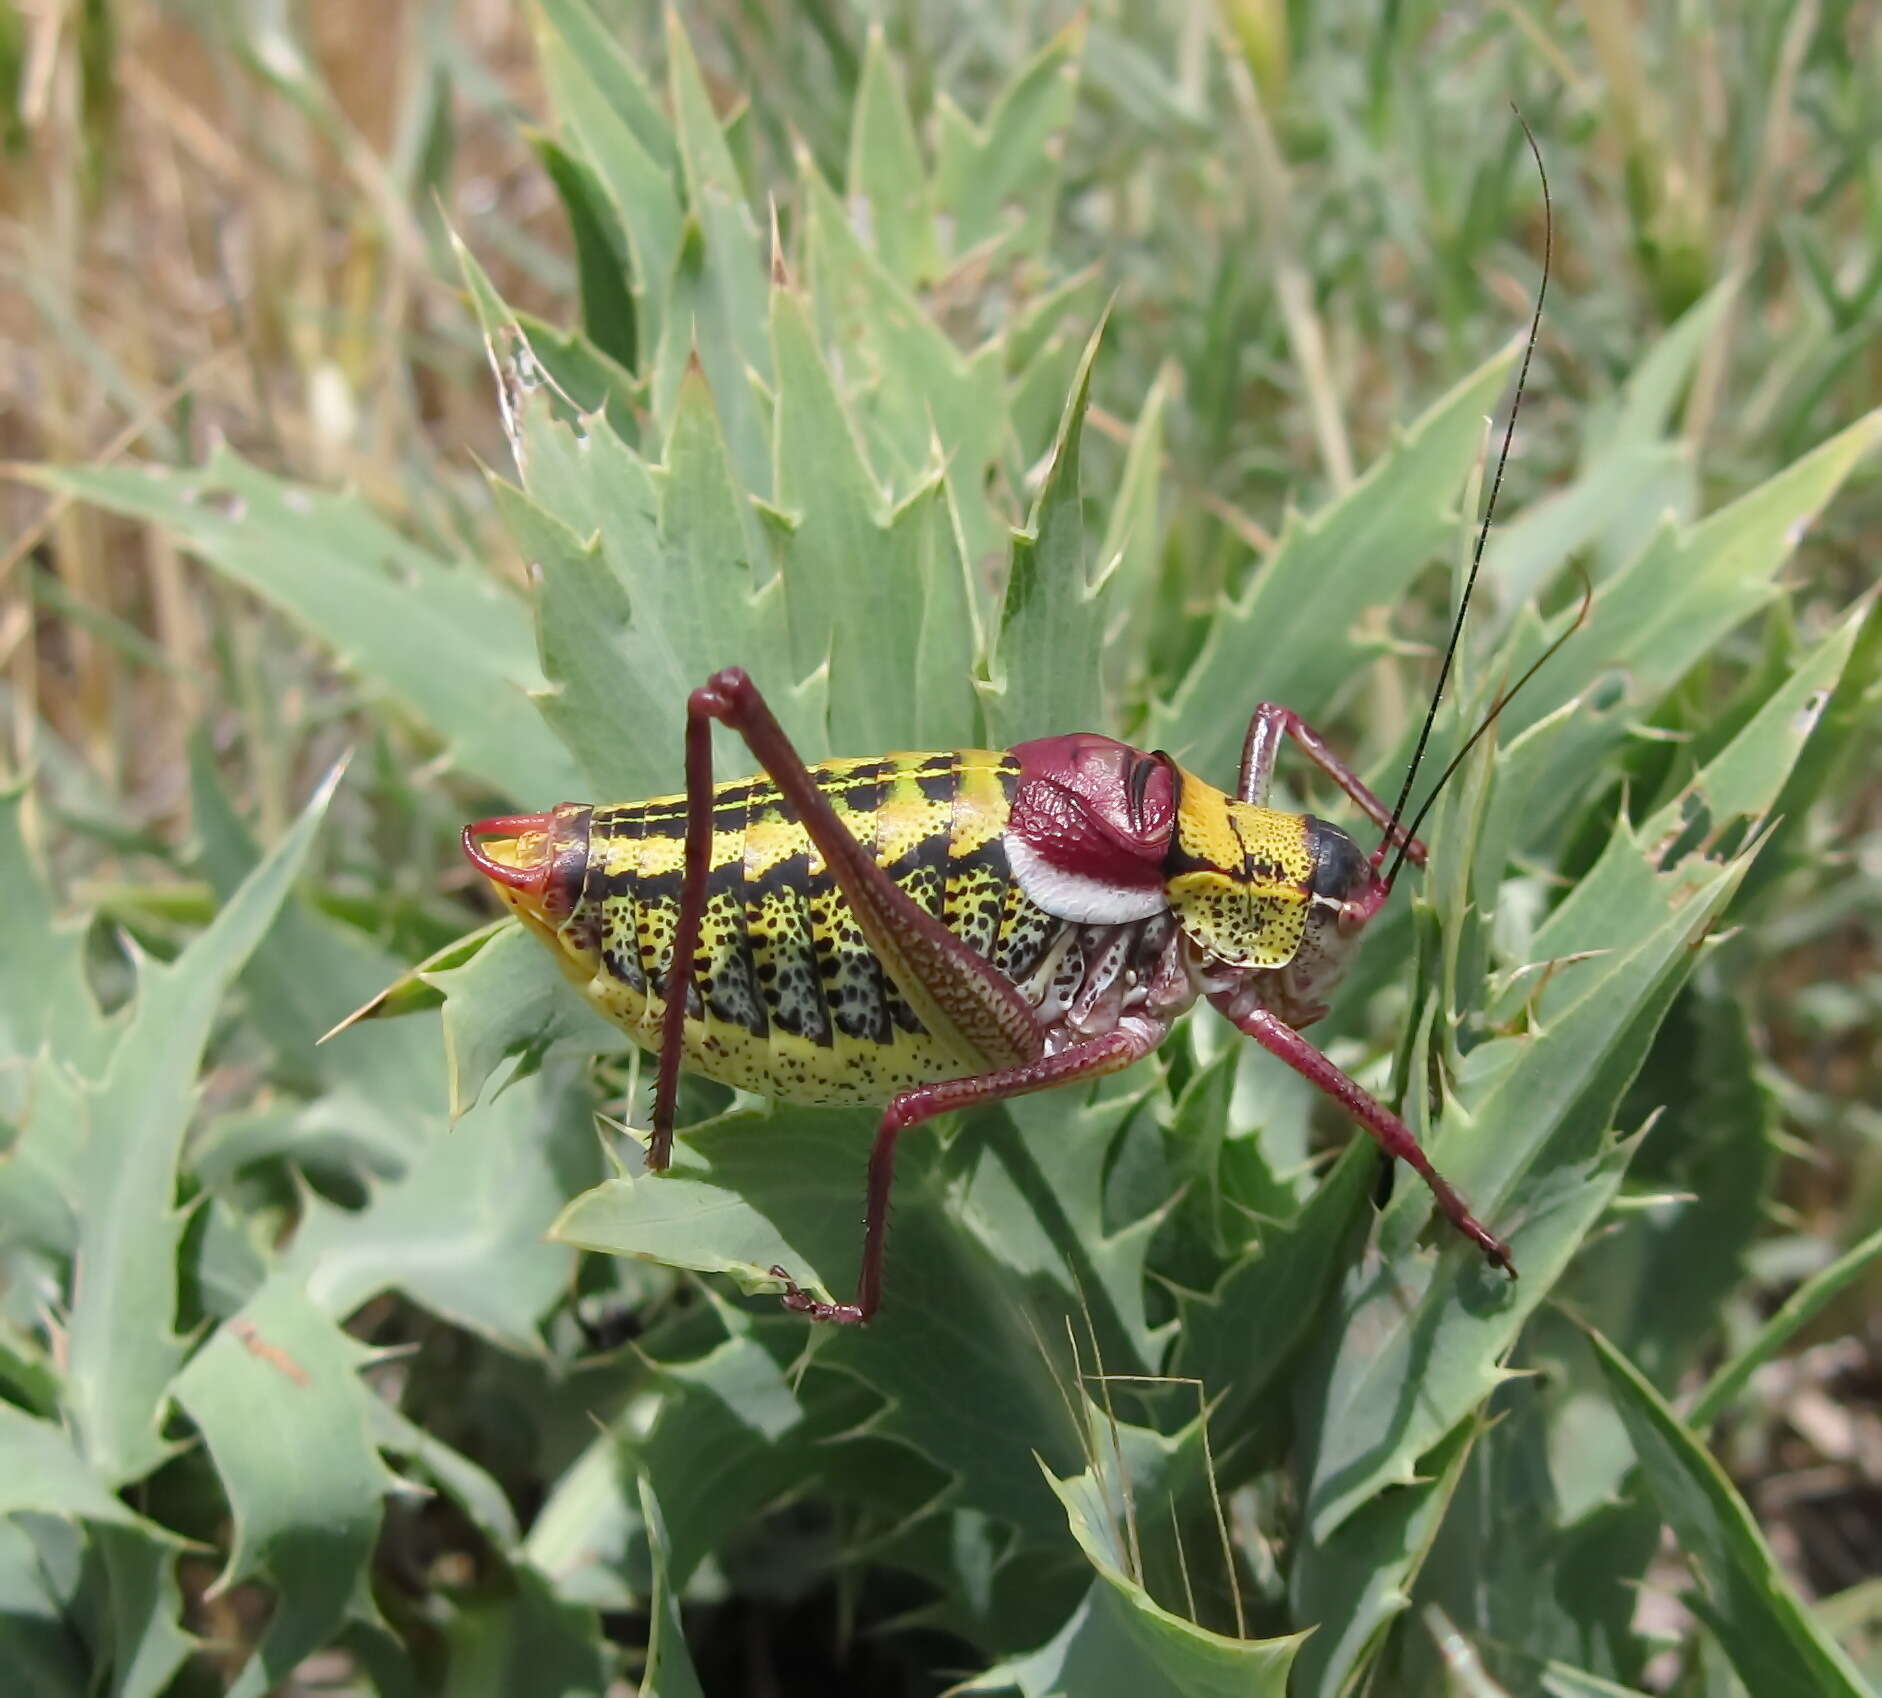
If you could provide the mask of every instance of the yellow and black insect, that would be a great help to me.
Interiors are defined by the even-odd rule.
[[[1425,850],[1315,732],[1284,707],[1265,703],[1250,722],[1238,796],[1228,796],[1170,759],[1093,733],[1044,738],[1006,751],[967,750],[803,764],[745,673],[728,668],[689,700],[686,794],[618,806],[563,804],[543,814],[485,819],[465,828],[464,850],[595,1007],[660,1057],[649,1168],[668,1165],[676,1078],[682,1067],[748,1090],[808,1104],[889,1101],[872,1154],[863,1264],[853,1304],[813,1302],[779,1269],[787,1304],[823,1320],[866,1321],[879,1303],[883,1236],[896,1135],[935,1114],[1115,1071],[1146,1055],[1200,996],[1314,1082],[1429,1183],[1446,1215],[1498,1266],[1513,1272],[1509,1252],[1433,1169],[1410,1131],[1299,1034],[1313,1021],[1405,859],[1422,864]],[[1282,737],[1294,739],[1385,831],[1371,857],[1328,821],[1262,805]],[[709,726],[717,718],[743,733],[767,776],[713,786]]]
[[[724,784],[714,792],[712,841],[684,1042],[684,1066],[725,1083],[787,1101],[820,1104],[881,1102],[899,1090],[958,1072],[963,1057],[926,1028],[867,940],[830,869],[773,784],[762,778]],[[1012,877],[1002,842],[1019,765],[1008,753],[967,750],[822,763],[811,774],[840,821],[904,894],[1019,986],[1026,986],[1064,961],[1062,926],[1030,901]],[[514,839],[481,845],[482,858],[527,866],[561,858],[563,879],[574,880],[577,837],[585,844],[581,890],[552,895],[498,883],[507,903],[553,948],[596,1008],[656,1051],[683,885],[686,798],[674,796],[619,806],[560,810]],[[581,903],[579,923],[553,917]]]
[[[1396,806],[1388,809],[1312,727],[1281,705],[1262,704],[1250,721],[1234,796],[1182,768],[1168,755],[1081,732],[1014,746],[804,764],[743,670],[722,670],[688,699],[683,794],[623,805],[562,804],[544,813],[487,819],[465,828],[464,850],[597,1008],[659,1057],[648,1168],[668,1166],[680,1069],[803,1104],[888,1102],[871,1151],[863,1258],[852,1304],[813,1301],[779,1268],[786,1305],[821,1320],[865,1322],[878,1308],[894,1146],[900,1131],[938,1114],[1117,1071],[1150,1052],[1199,997],[1337,1101],[1392,1156],[1415,1168],[1452,1224],[1512,1276],[1511,1253],[1432,1167],[1409,1129],[1303,1038],[1406,860],[1425,862],[1416,831],[1455,761],[1407,828],[1400,824],[1461,634],[1516,419],[1513,405],[1489,501],[1429,712]],[[1336,825],[1264,805],[1281,739],[1290,737],[1383,832],[1370,856]],[[710,761],[714,720],[743,736],[764,776],[715,785]],[[1543,305],[1540,291],[1516,392],[1519,401]]]

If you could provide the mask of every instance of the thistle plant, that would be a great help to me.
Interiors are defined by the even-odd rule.
[[[1821,887],[1820,824],[1866,737],[1882,644],[1873,601],[1795,594],[1784,576],[1882,436],[1877,412],[1698,477],[1684,405],[1734,287],[1684,293],[1580,425],[1580,457],[1541,489],[1520,463],[1437,733],[1445,757],[1593,596],[1586,624],[1504,711],[1429,818],[1430,860],[1315,1038],[1401,1114],[1516,1253],[1512,1287],[1431,1227],[1431,1201],[1228,1027],[1196,1018],[1137,1069],[912,1133],[899,1159],[889,1307],[869,1329],[820,1332],[777,1309],[773,1265],[848,1289],[873,1111],[786,1107],[689,1080],[673,1171],[643,1171],[650,1068],[583,1004],[536,941],[448,882],[452,824],[482,815],[677,792],[686,692],[724,664],[751,670],[807,759],[1108,731],[1230,784],[1248,711],[1265,698],[1342,728],[1355,761],[1390,791],[1416,722],[1478,514],[1489,420],[1507,405],[1521,316],[1476,303],[1409,359],[1378,355],[1396,424],[1354,448],[1333,410],[1312,288],[1312,236],[1272,225],[1275,313],[1257,333],[1299,366],[1282,409],[1321,460],[1271,525],[1250,516],[1269,422],[1234,412],[1243,263],[1193,219],[1222,185],[1201,136],[1260,174],[1301,138],[1270,122],[1287,43],[1260,8],[1235,8],[1259,75],[1213,30],[1177,39],[1168,75],[1114,22],[1039,32],[969,117],[885,31],[842,23],[824,81],[728,84],[716,34],[617,30],[583,0],[540,0],[532,15],[545,110],[532,143],[570,228],[579,298],[566,327],[512,304],[493,255],[469,236],[438,242],[487,362],[506,455],[464,499],[496,516],[525,572],[223,444],[193,462],[39,465],[39,487],[139,521],[263,605],[356,685],[363,752],[258,844],[203,742],[189,768],[192,831],[214,914],[121,950],[57,912],[22,789],[0,817],[4,873],[0,1399],[0,1654],[42,1692],[208,1690],[201,1635],[229,1637],[228,1690],[263,1694],[323,1650],[348,1691],[734,1691],[705,1621],[838,1597],[875,1690],[1104,1694],[1425,1692],[1470,1668],[1482,1691],[1860,1694],[1856,1657],[1784,1570],[1712,1446],[1762,1364],[1872,1271],[1882,1236],[1819,1246],[1763,1330],[1743,1326],[1777,1185],[1779,1105],[1745,998],[1781,920]],[[1497,119],[1473,157],[1499,192],[1499,262],[1532,291],[1534,191]],[[1635,1610],[1672,1544],[1691,1614],[1668,1670]],[[1190,338],[1153,314],[1214,263],[1215,315]],[[1336,817],[1341,803],[1291,768],[1292,804]],[[750,768],[743,745],[719,738],[721,777]],[[1255,468],[1231,500],[1213,464]]]

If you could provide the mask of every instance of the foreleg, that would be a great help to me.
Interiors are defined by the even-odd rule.
[[[1406,1161],[1432,1191],[1442,1212],[1455,1228],[1479,1247],[1490,1264],[1513,1277],[1517,1276],[1509,1247],[1478,1221],[1461,1195],[1435,1170],[1410,1129],[1331,1062],[1303,1036],[1265,1008],[1232,1013],[1226,996],[1210,999],[1239,1028],[1340,1104],[1377,1142],[1388,1157]]]
[[[1260,703],[1250,721],[1241,762],[1239,793],[1242,800],[1258,806],[1265,803],[1281,738],[1287,736],[1383,831],[1390,833],[1375,862],[1390,848],[1404,844],[1407,858],[1420,867],[1426,863],[1426,846],[1392,823],[1391,811],[1332,748],[1321,733],[1289,709],[1276,703]]]

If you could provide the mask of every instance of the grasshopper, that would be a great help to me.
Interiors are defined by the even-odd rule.
[[[1048,736],[1004,750],[969,749],[804,763],[745,670],[725,668],[691,693],[686,710],[683,794],[619,805],[564,803],[542,813],[480,819],[463,830],[463,851],[597,1010],[658,1056],[648,1169],[668,1167],[681,1068],[790,1103],[887,1103],[870,1152],[862,1260],[852,1303],[817,1301],[779,1266],[784,1306],[821,1322],[866,1323],[879,1308],[895,1146],[901,1133],[940,1114],[1110,1074],[1150,1054],[1198,999],[1325,1092],[1393,1158],[1413,1167],[1452,1226],[1513,1279],[1512,1253],[1432,1166],[1409,1128],[1301,1035],[1317,1018],[1406,861],[1426,864],[1417,830],[1439,791],[1515,689],[1505,694],[1460,750],[1408,828],[1401,823],[1462,633],[1533,352],[1547,283],[1546,222],[1543,279],[1482,524],[1431,704],[1396,806],[1388,809],[1313,726],[1279,703],[1254,709],[1232,796],[1173,760],[1093,732]],[[1266,805],[1278,750],[1290,739],[1383,834],[1369,855],[1337,824]],[[710,735],[715,720],[741,734],[762,775],[714,784]],[[1586,618],[1578,618],[1517,682],[1518,690]]]

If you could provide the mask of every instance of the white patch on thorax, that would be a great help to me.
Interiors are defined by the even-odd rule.
[[[1096,878],[1055,867],[1016,832],[1008,832],[1005,844],[1009,865],[1024,894],[1047,914],[1083,924],[1112,925],[1150,918],[1168,906],[1161,883],[1149,890],[1130,890]]]

